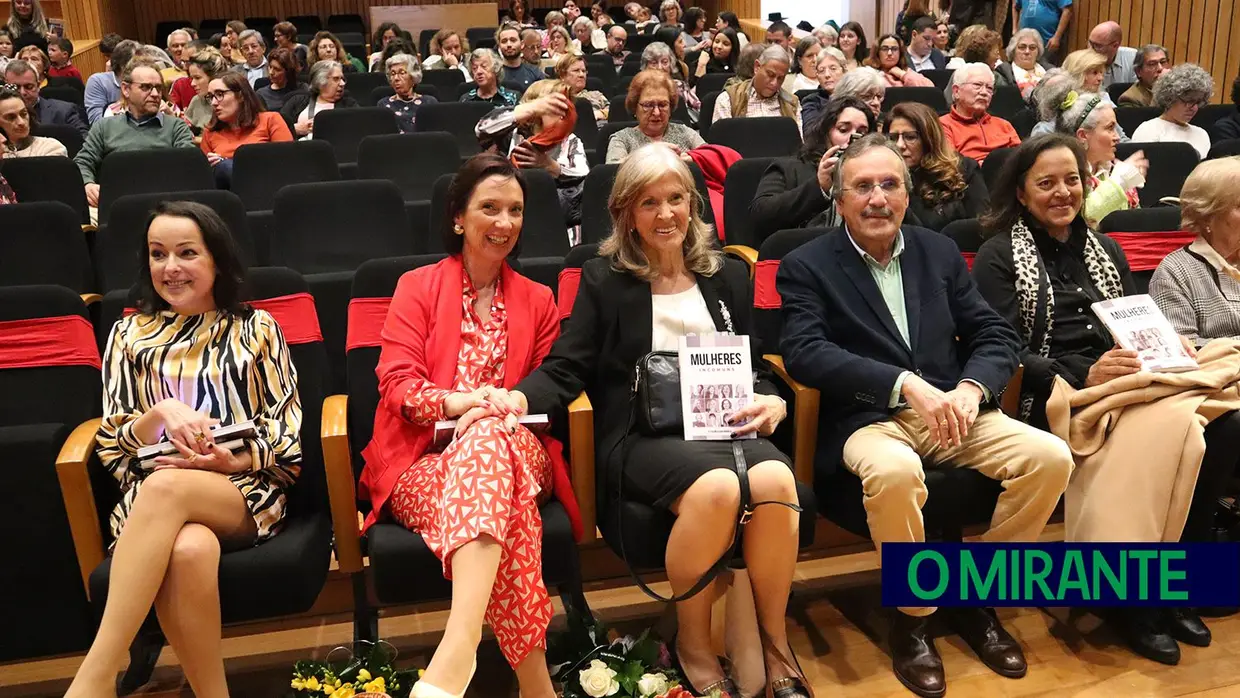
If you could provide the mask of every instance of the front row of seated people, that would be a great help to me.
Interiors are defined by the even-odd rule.
[[[522,232],[525,183],[508,159],[482,154],[464,164],[449,191],[445,260],[407,273],[399,282],[383,329],[374,438],[365,450],[361,492],[374,505],[365,527],[385,517],[421,534],[452,581],[452,605],[442,640],[412,696],[461,696],[472,679],[484,622],[490,625],[527,698],[555,695],[544,654],[552,606],[541,578],[541,504],[555,496],[581,531],[560,442],[518,424],[520,414],[557,414],[584,390],[593,399],[600,487],[669,511],[676,517],[666,553],[672,591],[685,592],[731,544],[740,494],[728,444],[631,433],[629,385],[635,362],[652,350],[671,350],[685,333],[752,332],[750,283],[744,267],[719,251],[686,164],[667,146],[652,144],[636,149],[621,166],[608,204],[614,231],[584,268],[572,314],[561,324],[551,291],[514,272],[507,261]],[[841,225],[787,255],[776,277],[785,315],[781,349],[792,377],[822,392],[816,476],[835,478],[840,467],[859,478],[874,543],[924,541],[925,467],[971,468],[1003,485],[985,541],[1035,541],[1070,482],[1082,476],[1066,443],[1046,431],[1045,403],[1054,377],[1082,389],[1138,372],[1135,355],[1117,349],[1084,307],[1132,291],[1131,276],[1119,246],[1086,228],[1080,214],[1090,172],[1077,139],[1051,134],[1023,144],[997,183],[988,225],[994,236],[979,252],[974,277],[949,239],[905,222],[912,180],[901,152],[880,135],[870,133],[839,152],[828,190]],[[196,696],[226,696],[216,572],[221,551],[254,545],[279,532],[287,489],[299,473],[301,410],[289,350],[273,318],[240,302],[244,270],[226,227],[216,214],[194,203],[168,203],[150,217],[138,311],[114,327],[105,360],[105,416],[99,435],[100,458],[122,485],[122,502],[112,514],[112,592],[95,640],[67,696],[112,695],[113,678],[152,603]],[[745,567],[727,591],[728,627],[744,629],[729,645],[726,671],[711,645],[711,614],[718,587],[678,603],[675,654],[696,694],[812,696],[788,642],[785,613],[797,554],[799,517],[786,507],[759,507],[745,529]],[[1237,281],[1235,208],[1218,203],[1224,190],[1195,176],[1185,186],[1185,215],[1202,235],[1165,275],[1164,296],[1180,291],[1177,323],[1186,333],[1205,281],[1182,273],[1193,263]],[[736,416],[738,433],[763,437],[743,442],[754,501],[798,501],[789,459],[767,440],[787,414],[763,362],[756,354],[756,400]],[[893,610],[890,643],[896,676],[918,696],[942,696],[947,680],[926,623],[934,608]],[[1210,632],[1192,611],[1129,611],[1109,617],[1136,652],[1170,664],[1179,659],[1178,641],[1208,645]],[[1228,412],[1206,427],[1206,453],[1184,529],[1184,540],[1205,540],[1217,493],[1237,463],[1236,412]],[[1023,651],[988,608],[948,612],[950,625],[994,672],[1016,678],[1027,672]],[[212,444],[210,426],[257,419],[260,435],[237,455]],[[1143,513],[1119,506],[1107,512],[1107,525],[1068,525],[1084,540],[1103,540]],[[1019,363],[1025,364],[1023,421],[1007,417],[996,405]],[[1194,339],[1240,334],[1240,314],[1231,303],[1227,319],[1208,319]],[[181,452],[146,468],[135,451],[166,436]],[[440,452],[431,447],[434,421],[459,418],[455,439]],[[482,489],[496,494],[489,505],[461,518],[458,503],[478,500]],[[1209,179],[1240,179],[1236,164]],[[1128,491],[1144,487],[1129,474]]]

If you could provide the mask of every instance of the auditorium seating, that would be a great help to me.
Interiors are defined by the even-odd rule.
[[[0,286],[41,285],[55,285],[67,288],[78,294],[88,294],[96,289],[93,269],[86,239],[81,230],[77,214],[66,204],[54,201],[33,202],[0,206],[0,262]]]
[[[116,151],[105,157],[96,178],[100,186],[98,221],[101,226],[107,223],[112,203],[122,196],[130,194],[165,193],[203,190],[216,188],[214,175],[202,150],[195,148],[165,148],[142,150]]]
[[[1159,206],[1160,199],[1167,197],[1178,197],[1185,181],[1194,168],[1199,164],[1200,155],[1192,145],[1181,142],[1143,143],[1130,142],[1119,144],[1116,149],[1117,160],[1123,161],[1138,151],[1143,151],[1150,164],[1145,186],[1138,190],[1142,208],[1153,208]]]
[[[474,132],[475,127],[481,118],[496,108],[489,103],[481,102],[440,102],[436,104],[426,104],[419,108],[415,125],[416,132],[444,131],[452,134],[457,143],[462,155],[468,157],[480,152],[480,146]],[[439,73],[447,73],[463,77],[458,71],[425,71],[424,76]]]
[[[802,144],[801,135],[794,120],[790,117],[775,116],[771,117],[755,117],[733,118],[714,123],[710,129],[709,142],[729,147],[741,154],[745,158],[758,158],[791,156],[796,154]]]
[[[994,149],[987,156],[981,167],[983,177],[988,189],[993,189],[996,184],[999,175],[1004,165],[1017,149],[1008,147]]]
[[[749,210],[764,172],[775,158],[747,158],[733,164],[729,169],[725,178],[724,199],[724,224],[729,244],[744,245],[757,249],[761,246],[756,237],[755,228]]]
[[[21,202],[48,201],[58,201],[67,205],[75,211],[81,224],[87,226],[90,222],[89,211],[79,169],[72,159],[60,157],[35,157],[4,160],[2,173]]]
[[[331,144],[318,140],[277,143],[248,144],[236,150],[231,190],[240,197],[246,209],[256,246],[256,258],[262,264],[270,258],[269,240],[274,222],[273,215],[275,196],[280,189],[291,184],[338,181],[340,173]]]
[[[1027,105],[1019,89],[1014,86],[998,86],[995,90],[989,110],[991,115],[1000,117],[1009,121],[1013,120]]]
[[[947,113],[948,107],[944,93],[941,89],[934,87],[887,87],[881,109],[884,114],[889,113],[892,107],[903,102],[911,102],[923,104],[931,107],[941,114]]]
[[[950,85],[954,71],[953,69],[931,69],[927,70],[919,71],[922,76],[931,80],[935,88],[941,92],[946,91]]]
[[[359,146],[363,138],[374,135],[396,134],[399,132],[394,111],[381,107],[361,107],[352,109],[335,109],[318,112],[314,119],[314,140],[320,140],[331,144],[336,161],[344,178],[349,179],[356,178]]]

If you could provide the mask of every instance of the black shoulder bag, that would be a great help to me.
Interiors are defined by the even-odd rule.
[[[627,432],[621,443],[627,440],[635,428],[644,436],[670,436],[683,434],[683,419],[678,352],[655,351],[647,354],[638,361],[631,395],[632,411]],[[742,554],[743,526],[748,523],[756,507],[769,504],[778,504],[799,512],[803,511],[798,505],[775,500],[751,503],[747,464],[740,441],[732,441],[732,451],[740,492],[737,522],[732,543],[721,556],[699,579],[690,589],[679,595],[664,597],[652,590],[629,565],[624,547],[623,516],[620,520],[620,552],[633,579],[643,592],[655,599],[667,603],[675,603],[691,598],[707,587],[734,558]],[[622,459],[618,496],[623,501],[624,466],[628,454],[622,454]]]

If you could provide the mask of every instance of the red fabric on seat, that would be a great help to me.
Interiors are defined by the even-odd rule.
[[[101,360],[95,340],[93,328],[89,321],[78,315],[24,319],[0,322],[0,369],[29,368],[83,365],[101,369]]]
[[[706,144],[689,151],[689,155],[702,171],[708,189],[709,203],[714,214],[716,231],[720,240],[726,240],[724,226],[724,185],[728,168],[742,158],[738,152],[725,146],[710,144]]]
[[[582,270],[578,268],[568,268],[561,271],[558,278],[557,303],[561,320],[568,318],[571,314],[580,284]]]
[[[321,330],[313,297],[307,292],[293,294],[251,301],[250,305],[254,308],[266,311],[275,319],[285,337],[286,342],[291,345],[304,344],[323,341]]]
[[[1173,251],[1191,243],[1196,237],[1195,233],[1183,231],[1170,231],[1166,232],[1114,232],[1107,234],[1119,243],[1127,258],[1131,271],[1135,272],[1155,270],[1165,256]]]
[[[347,320],[346,351],[359,348],[380,346],[382,330],[391,301],[390,296],[381,298],[355,298],[350,301]]]
[[[776,287],[776,276],[780,265],[780,260],[762,260],[757,262],[754,275],[754,307],[758,309],[779,309],[783,303]]]

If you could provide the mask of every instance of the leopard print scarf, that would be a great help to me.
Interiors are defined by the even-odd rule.
[[[1037,352],[1039,356],[1048,357],[1054,324],[1055,295],[1049,276],[1045,270],[1033,235],[1022,217],[1012,227],[1011,236],[1015,275],[1015,286],[1021,325],[1020,329],[1025,346]],[[1125,295],[1118,270],[1093,231],[1087,229],[1084,258],[1089,276],[1096,288],[1109,300]],[[1027,421],[1032,413],[1034,397],[1032,392],[1022,387],[1020,414],[1022,420]],[[1043,320],[1039,324],[1040,313]]]

